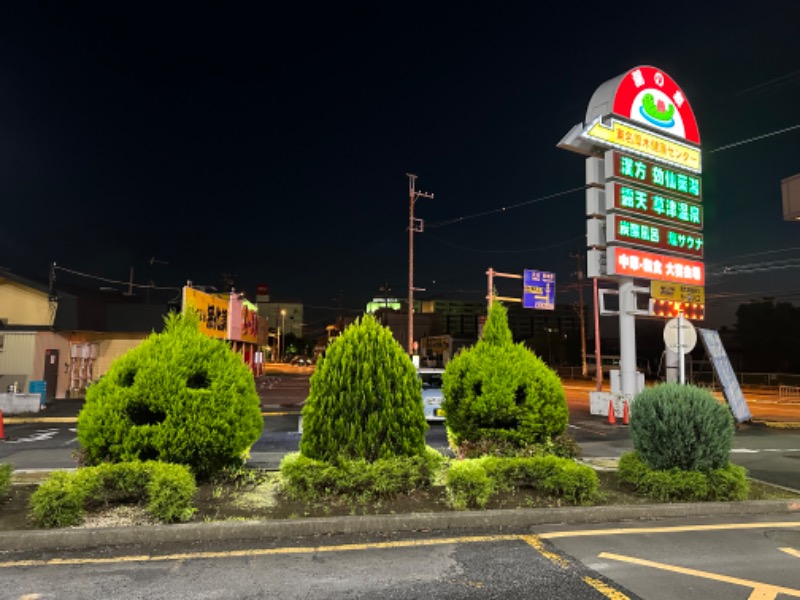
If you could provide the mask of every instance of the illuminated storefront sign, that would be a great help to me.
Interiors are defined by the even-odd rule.
[[[700,177],[675,170],[614,151],[606,151],[605,156],[605,171],[606,179],[617,178],[649,186],[661,191],[699,202],[702,198]]]
[[[228,333],[228,299],[210,295],[193,288],[183,287],[183,309],[192,306],[198,313],[200,317],[199,331],[210,337],[225,339]]]
[[[608,243],[619,242],[627,243],[689,255],[698,258],[702,258],[704,242],[702,234],[698,232],[681,230],[657,223],[631,218],[626,215],[616,214],[608,214],[606,222],[606,233]]]
[[[693,228],[701,229],[703,225],[703,211],[702,206],[680,199],[676,199],[653,191],[615,182],[608,182],[606,186],[606,210],[617,210],[636,213],[645,216]]]
[[[702,171],[700,149],[667,138],[613,118],[608,126],[598,117],[583,133],[584,137],[603,144],[603,145],[639,155],[678,168],[684,169],[698,173]]]
[[[627,276],[648,279],[655,279],[670,282],[699,285],[704,285],[704,266],[702,262],[639,250],[619,247],[610,247],[606,249],[607,256],[606,267],[609,275]]]

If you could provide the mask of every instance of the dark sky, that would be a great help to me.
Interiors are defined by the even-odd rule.
[[[254,296],[256,283],[268,283],[274,300],[297,300],[322,309],[309,320],[332,319],[338,307],[359,309],[387,283],[398,297],[408,293],[408,172],[418,174],[418,188],[435,194],[435,200],[419,199],[415,211],[426,223],[415,244],[417,296],[479,300],[485,295],[487,267],[516,274],[527,268],[555,271],[560,285],[574,282],[575,254],[586,246],[583,191],[584,159],[555,145],[584,116],[590,97],[600,84],[640,64],[660,67],[682,87],[697,116],[703,145],[708,322],[730,320],[738,303],[766,295],[796,302],[800,294],[797,268],[775,269],[789,258],[800,264],[800,224],[783,222],[779,182],[800,170],[800,2],[786,1],[714,3],[525,3],[401,2],[286,3],[292,7],[265,8],[275,3],[6,3],[0,11],[0,188],[3,210],[0,265],[30,277],[46,280],[48,264],[123,282],[133,266],[135,282],[178,287],[186,281],[222,287],[222,273],[235,274],[236,287]],[[719,275],[726,266],[766,263],[758,273]],[[721,150],[723,146],[785,129],[784,133]],[[556,302],[573,302],[576,293],[563,289]],[[500,284],[500,293],[517,294],[516,283]],[[87,286],[108,284],[83,277]]]

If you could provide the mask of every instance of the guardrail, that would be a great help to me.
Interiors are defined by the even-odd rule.
[[[800,402],[800,386],[781,385],[779,388],[779,400],[794,401]]]

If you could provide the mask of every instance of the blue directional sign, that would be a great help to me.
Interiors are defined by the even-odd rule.
[[[555,274],[550,272],[546,272],[535,270],[524,270],[523,285],[523,307],[544,310],[555,310]]]

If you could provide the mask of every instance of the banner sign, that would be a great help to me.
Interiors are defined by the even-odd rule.
[[[606,211],[618,210],[630,212],[687,227],[701,229],[703,225],[703,206],[681,199],[677,199],[652,191],[616,182],[608,182],[605,189],[606,205]]]
[[[736,376],[723,345],[718,332],[714,330],[698,329],[702,342],[712,363],[723,390],[725,398],[738,422],[750,421],[752,417]]]
[[[606,151],[605,156],[605,173],[606,179],[620,179],[649,186],[657,190],[698,202],[701,200],[701,181],[700,177],[675,170],[614,151]]]
[[[613,246],[606,249],[607,257],[606,266],[608,275],[617,275],[660,280],[683,284],[704,285],[704,266],[702,262],[629,248]]]
[[[625,215],[617,214],[608,214],[606,221],[606,234],[608,243],[621,242],[679,253],[699,258],[703,258],[703,249],[704,241],[701,233],[682,230],[653,222],[631,218]]]
[[[699,148],[690,146],[665,137],[628,123],[612,118],[609,125],[604,124],[599,116],[594,122],[589,125],[583,133],[584,137],[608,147],[615,148],[643,156],[650,159],[665,163],[670,166],[699,173],[702,171],[701,164],[701,156]]]
[[[183,310],[190,306],[198,312],[201,320],[199,327],[200,332],[213,338],[226,339],[228,332],[228,299],[211,295],[189,287],[183,287]]]
[[[684,303],[705,304],[704,286],[700,286],[680,285],[662,281],[651,281],[651,297],[655,299]]]

